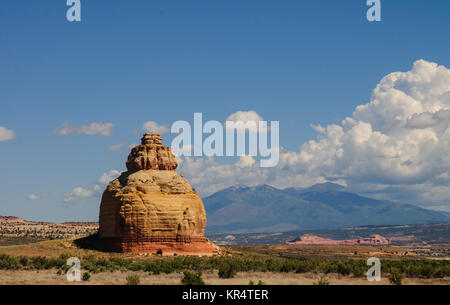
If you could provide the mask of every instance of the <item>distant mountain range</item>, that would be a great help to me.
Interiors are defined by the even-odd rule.
[[[203,199],[207,215],[207,234],[257,232],[277,232],[299,230],[327,229],[371,225],[397,225],[435,223],[450,221],[450,213],[429,210],[412,205],[372,199],[348,192],[342,186],[332,183],[316,184],[306,189],[296,188],[278,189],[268,185],[264,185],[252,187],[236,186],[225,189]]]

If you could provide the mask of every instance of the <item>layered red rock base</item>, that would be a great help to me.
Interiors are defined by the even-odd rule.
[[[189,255],[210,255],[220,252],[217,246],[212,243],[206,238],[197,237],[197,238],[174,239],[172,238],[155,238],[151,240],[128,240],[117,238],[105,238],[100,240],[100,248],[110,251],[125,253],[150,253],[166,255],[180,254]]]

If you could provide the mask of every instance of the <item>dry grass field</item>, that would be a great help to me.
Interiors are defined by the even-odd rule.
[[[69,282],[64,274],[59,276],[55,270],[21,271],[0,270],[0,284],[7,285],[96,285],[123,285],[127,283],[126,277],[131,274],[135,274],[139,275],[142,285],[179,285],[182,277],[182,273],[176,273],[152,275],[146,272],[138,271],[134,272],[130,271],[122,272],[120,271],[91,274],[89,281]],[[261,281],[268,285],[313,285],[321,276],[325,276],[332,285],[389,285],[389,281],[387,277],[382,277],[380,282],[368,282],[365,278],[348,276],[343,276],[336,274],[331,274],[325,275],[312,273],[298,274],[293,272],[287,273],[265,272],[238,272],[235,277],[228,279],[219,278],[216,270],[211,270],[203,273],[202,277],[206,285],[248,285],[250,281],[257,283]],[[450,285],[450,278],[434,279],[406,278],[403,283],[405,285]]]
[[[417,253],[412,249],[392,246],[366,246],[320,245],[253,245],[249,246],[245,246],[230,246],[229,248],[235,251],[241,251],[264,254],[289,258],[313,258],[342,259],[366,259],[369,257],[377,257],[381,259],[402,259],[409,258],[411,259],[425,257]]]
[[[324,261],[359,261],[375,256],[381,259],[397,261],[427,259],[424,255],[411,252],[408,249],[397,247],[334,246],[280,245],[278,246],[242,246],[222,247],[224,253],[223,258],[225,260],[232,258],[243,261],[255,259],[284,262],[290,262],[298,260],[312,260],[320,258]],[[142,284],[180,284],[183,275],[180,270],[152,273],[138,268],[130,271],[128,267],[121,270],[111,270],[107,269],[91,272],[90,280],[74,283],[68,282],[64,272],[54,267],[37,270],[27,267],[11,270],[11,268],[2,268],[0,261],[0,284],[47,284],[58,285],[73,284],[77,285],[84,284],[126,284],[128,274],[138,274]],[[283,272],[266,270],[262,271],[255,270],[239,271],[231,278],[222,278],[218,276],[218,269],[209,266],[205,257],[202,277],[206,284],[233,285],[244,285],[261,281],[266,284],[281,285],[311,285],[323,275],[331,285],[337,284],[344,285],[366,285],[389,284],[388,274],[382,276],[381,282],[368,282],[363,274],[356,276],[352,274],[341,274],[334,272],[297,272],[288,270]],[[45,257],[49,259],[56,259],[62,255],[82,258],[93,257],[97,260],[125,259],[135,262],[153,262],[174,260],[174,256],[166,257],[145,254],[127,254],[103,252],[78,248],[72,239],[54,240],[18,245],[0,246],[0,255],[6,255],[10,257]],[[433,277],[405,277],[402,283],[407,285],[450,284],[450,279],[448,275]],[[222,260],[222,256],[215,260]]]
[[[43,256],[48,258],[57,257],[63,254],[70,254],[71,256],[80,257],[91,255],[95,255],[97,257],[103,257],[107,258],[111,257],[130,258],[146,257],[147,255],[126,254],[105,252],[78,248],[74,243],[74,239],[66,239],[62,240],[49,240],[33,243],[29,243],[20,245],[0,246],[0,254],[5,254],[13,256]]]

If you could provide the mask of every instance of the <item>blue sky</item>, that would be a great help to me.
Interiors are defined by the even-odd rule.
[[[298,151],[301,145],[317,136],[310,124],[334,125],[352,114],[356,106],[368,103],[375,87],[383,77],[394,71],[410,71],[415,61],[421,59],[450,68],[450,41],[448,37],[450,26],[450,2],[442,0],[426,1],[382,0],[382,22],[369,23],[366,19],[367,6],[363,0],[341,1],[266,1],[262,0],[176,1],[82,1],[82,23],[67,23],[65,1],[25,1],[7,0],[0,5],[0,126],[15,132],[16,139],[0,142],[0,215],[15,215],[28,219],[57,221],[97,219],[100,198],[95,196],[64,204],[64,194],[71,192],[75,187],[92,188],[102,174],[114,169],[123,170],[128,147],[110,152],[107,147],[123,142],[138,143],[140,135],[129,131],[139,129],[146,120],[169,126],[176,120],[192,121],[194,112],[202,112],[205,120],[224,120],[233,112],[253,110],[265,119],[280,121],[280,143],[286,150]],[[115,126],[110,136],[76,134],[64,136],[56,135],[55,130],[65,122],[77,126],[100,122],[111,122]],[[29,194],[46,195],[40,200],[27,200]],[[427,201],[443,203],[442,197]],[[163,137],[169,145],[171,136],[167,134]]]

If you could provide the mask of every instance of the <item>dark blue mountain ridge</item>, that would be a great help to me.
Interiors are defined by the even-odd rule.
[[[354,193],[346,192],[344,187],[331,183],[325,183],[302,189],[296,188],[279,189],[268,185],[250,186],[234,186],[217,192],[203,199],[207,215],[207,234],[226,233],[269,232],[277,232],[291,230],[329,229],[355,226],[378,225],[397,225],[434,223],[450,221],[450,213],[429,210],[408,204],[403,204],[368,198]]]

